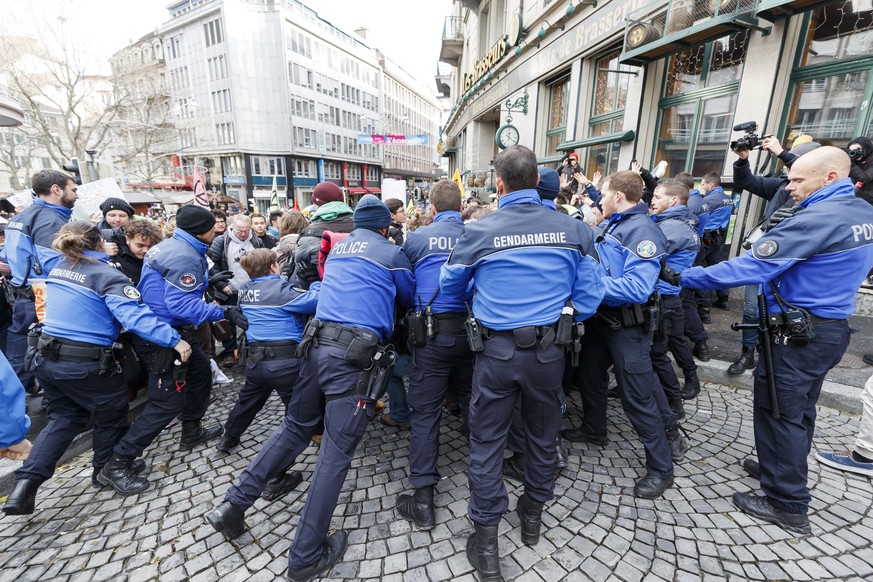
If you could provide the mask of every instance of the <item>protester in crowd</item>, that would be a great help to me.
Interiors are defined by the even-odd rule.
[[[14,296],[12,324],[8,327],[6,355],[17,376],[28,391],[34,391],[35,386],[32,372],[25,367],[24,360],[27,344],[27,334],[31,325],[37,323],[34,292],[30,283],[44,280],[60,257],[51,247],[53,237],[71,217],[73,206],[78,198],[76,182],[66,174],[52,170],[43,170],[33,175],[31,182],[36,197],[31,205],[6,226],[6,243],[1,257],[10,265],[12,277],[3,285],[11,285],[10,293]]]
[[[125,227],[135,215],[135,210],[126,200],[114,197],[109,197],[98,206],[103,215],[103,219],[98,223],[97,228],[111,230]]]
[[[428,210],[416,209],[413,216],[408,219],[407,226],[407,231],[412,232],[419,228],[433,223],[434,215]]]
[[[110,262],[119,269],[137,286],[140,281],[144,258],[149,249],[160,242],[163,238],[160,230],[155,223],[148,219],[131,220],[126,226],[121,229],[113,230],[112,235],[108,242],[114,242],[118,247],[118,252],[112,257]]]
[[[299,233],[294,257],[295,275],[300,284],[306,286],[308,281],[318,280],[318,253],[321,246],[322,233],[327,230],[334,232],[347,233],[354,229],[353,211],[344,201],[343,191],[335,184],[331,182],[321,182],[315,187],[312,197],[313,202],[317,209],[309,216],[311,223]]]
[[[388,238],[398,245],[402,245],[404,240],[404,234],[403,229],[407,221],[406,209],[402,200],[395,198],[388,198],[383,201],[391,213],[391,229]]]
[[[31,450],[31,443],[25,438],[30,428],[30,419],[26,414],[25,404],[26,394],[23,386],[15,374],[4,355],[0,352],[0,459],[5,458],[18,461],[26,460]]]
[[[172,215],[167,218],[165,223],[162,228],[162,232],[165,239],[169,239],[173,237],[175,231],[176,225],[176,215]]]
[[[251,216],[252,239],[256,238],[260,240],[262,248],[273,249],[278,243],[278,237],[268,233],[267,218],[264,214],[256,213]]]
[[[371,393],[369,379],[378,372],[381,378],[390,372],[390,366],[380,367],[381,358],[390,358],[389,352],[379,346],[390,337],[394,321],[395,301],[403,308],[412,308],[414,282],[411,267],[401,249],[387,240],[391,217],[387,207],[373,195],[365,195],[354,210],[355,230],[343,241],[334,247],[327,261],[316,314],[303,335],[300,351],[304,361],[282,424],[267,441],[237,483],[229,489],[223,503],[207,515],[208,521],[229,539],[237,537],[245,531],[244,512],[254,504],[269,479],[293,462],[308,444],[311,436],[323,419],[325,430],[317,464],[289,553],[288,580],[308,581],[327,571],[343,558],[349,536],[342,529],[328,535],[331,518],[356,448],[374,412],[379,390],[378,384]],[[348,289],[355,289],[357,301],[348,301]]]
[[[850,224],[873,224],[873,207],[854,195],[854,186],[849,177],[851,160],[843,150],[825,146],[805,154],[790,167],[788,191],[797,209],[792,213],[774,214],[768,224],[769,230],[754,242],[750,252],[711,267],[690,269],[679,276],[670,273],[667,280],[700,289],[726,288],[740,284],[762,284],[770,315],[785,317],[786,309],[797,313],[790,323],[774,325],[770,333],[778,333],[780,340],[771,345],[774,386],[768,386],[765,366],[759,361],[755,374],[754,424],[757,462],[747,459],[744,465],[752,475],[759,475],[763,496],[742,492],[734,493],[733,502],[741,511],[794,533],[810,534],[808,513],[811,496],[807,487],[808,459],[815,428],[816,404],[827,372],[839,362],[849,345],[848,318],[855,309],[855,295],[858,287],[873,265],[873,245],[867,237],[859,237]]]
[[[539,180],[535,153],[521,145],[504,149],[494,160],[499,211],[467,226],[442,270],[439,285],[444,299],[458,305],[466,299],[471,281],[476,288],[471,310],[484,330],[478,341],[470,410],[469,515],[476,529],[467,541],[467,557],[482,580],[501,580],[498,545],[498,527],[508,508],[508,498],[501,474],[503,451],[516,402],[522,398],[522,416],[527,437],[524,490],[516,509],[522,528],[521,538],[524,545],[534,545],[539,542],[543,507],[553,496],[556,462],[556,443],[563,403],[564,347],[555,344],[555,327],[567,302],[572,301],[580,320],[592,316],[604,292],[596,261],[592,256],[593,232],[580,222],[544,208],[535,188]]]
[[[856,439],[854,449],[840,452],[816,452],[816,459],[821,463],[836,470],[873,477],[873,375],[867,381],[861,396],[863,408],[860,426]]]
[[[214,230],[216,237],[223,234],[227,231],[228,223],[228,217],[226,213],[222,210],[213,210],[212,213],[215,219],[215,225]]]
[[[561,176],[562,192],[566,193],[568,199],[578,192],[578,182],[575,175],[579,172],[578,156],[575,152],[571,152],[567,157],[562,160],[560,165],[557,169]]]
[[[280,239],[275,249],[280,267],[284,267],[290,264],[289,274],[293,274],[293,261],[296,250],[299,234],[309,223],[300,211],[294,210],[290,210],[281,217],[279,224]]]
[[[135,465],[113,454],[113,448],[129,427],[126,380],[116,361],[112,346],[122,328],[135,333],[159,346],[173,349],[182,361],[187,361],[192,349],[173,328],[158,320],[149,308],[139,301],[140,295],[128,278],[108,264],[108,256],[102,253],[103,241],[100,230],[86,222],[74,222],[62,227],[52,247],[64,256],[46,279],[46,315],[36,354],[32,354],[35,372],[44,390],[49,424],[40,432],[30,456],[23,466],[15,472],[16,484],[2,510],[10,516],[33,513],[38,487],[52,476],[61,457],[76,435],[83,431],[94,415],[93,439],[94,449],[92,482],[97,486],[110,485],[123,494],[139,493],[148,487],[148,481],[136,475],[144,470],[144,463]]]
[[[269,225],[267,229],[267,232],[278,239],[280,238],[281,234],[281,230],[280,226],[281,220],[284,214],[282,210],[274,210],[269,213]]]

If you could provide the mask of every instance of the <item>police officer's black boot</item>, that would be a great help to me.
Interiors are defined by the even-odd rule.
[[[498,544],[498,525],[486,526],[474,522],[475,531],[468,539],[466,547],[466,554],[471,565],[476,569],[480,582],[502,582],[503,578],[500,570]]]
[[[702,324],[712,324],[711,313],[710,308],[706,307],[698,307],[698,313]]]
[[[514,453],[509,458],[504,459],[502,469],[503,477],[522,483],[524,480],[525,455],[521,453]]]
[[[292,582],[309,582],[317,578],[320,574],[329,570],[341,560],[347,547],[348,537],[347,533],[342,530],[338,530],[328,536],[322,547],[323,552],[319,560],[315,563],[306,567],[292,570],[290,567],[287,573],[287,579]]]
[[[711,359],[708,345],[706,341],[702,340],[695,343],[694,347],[692,351],[693,356],[699,360],[705,362]]]
[[[543,503],[534,502],[525,492],[519,499],[516,510],[518,514],[521,524],[521,539],[524,544],[530,546],[536,545],[539,541],[542,519]]]
[[[556,465],[556,476],[563,470],[568,467],[568,458],[564,449],[563,449],[561,437],[559,433],[556,439],[557,460]]]
[[[261,498],[270,501],[278,499],[284,496],[302,482],[302,473],[298,471],[290,471],[286,473],[284,472],[268,480],[264,490],[261,494]]]
[[[141,459],[136,459],[131,462],[131,472],[135,475],[139,475],[146,471],[146,463]],[[95,468],[92,473],[92,487],[99,489],[105,486],[99,481],[98,476],[100,475],[101,469]]]
[[[97,476],[97,480],[103,485],[112,486],[120,495],[131,495],[140,493],[148,489],[149,483],[147,479],[135,475],[132,470],[132,464],[133,458],[114,454],[111,460],[105,465]]]
[[[728,374],[735,375],[741,374],[746,370],[754,368],[756,364],[755,349],[743,346],[742,353],[738,360],[731,364],[727,370]]]
[[[686,416],[682,399],[678,399],[674,400],[672,398],[669,402],[669,406],[676,416],[677,420],[683,420]]]
[[[246,529],[244,519],[244,510],[234,505],[229,502],[225,501],[216,508],[205,515],[205,519],[216,531],[221,532],[226,539],[232,540],[243,534]]]
[[[425,486],[427,487],[416,488],[414,495],[400,495],[396,504],[398,512],[401,516],[415,523],[418,528],[424,530],[429,530],[435,527],[435,519],[433,499],[434,493],[434,486]]]
[[[218,437],[223,433],[223,427],[220,425],[214,425],[204,428],[201,421],[184,421],[182,424],[182,433],[179,448],[182,450],[191,450],[197,445],[208,441]]]
[[[688,371],[684,373],[685,384],[681,392],[682,398],[685,400],[695,399],[701,390],[700,382],[696,371]]]
[[[6,515],[28,515],[34,512],[36,496],[39,487],[41,483],[35,480],[29,479],[17,479],[13,489],[7,498],[2,510]]]
[[[237,447],[240,443],[240,439],[236,437],[231,436],[227,434],[224,434],[215,449],[220,452],[225,454],[229,453],[231,449]]]
[[[683,435],[678,427],[667,431],[667,439],[671,451],[672,461],[675,463],[681,462],[684,458],[685,453],[690,450],[690,446],[687,440]]]

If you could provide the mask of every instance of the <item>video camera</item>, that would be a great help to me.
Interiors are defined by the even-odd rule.
[[[747,134],[730,143],[730,149],[735,152],[746,150],[761,149],[761,137],[756,132],[758,128],[757,122],[753,121],[743,123],[733,126],[733,132],[743,131]]]

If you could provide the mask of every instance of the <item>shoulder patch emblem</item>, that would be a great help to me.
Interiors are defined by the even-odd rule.
[[[760,257],[768,257],[774,255],[778,250],[778,243],[772,240],[768,240],[760,243],[756,248],[756,255]]]
[[[125,296],[131,299],[140,299],[141,295],[135,286],[129,285],[124,287],[123,292]]]
[[[179,282],[181,286],[187,289],[191,289],[195,287],[197,279],[194,274],[189,273],[185,273],[180,277]]]
[[[655,255],[657,248],[653,242],[648,240],[644,240],[639,243],[637,247],[637,253],[640,257],[645,258],[650,258]]]

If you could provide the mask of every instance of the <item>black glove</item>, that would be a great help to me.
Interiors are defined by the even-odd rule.
[[[215,274],[209,277],[208,281],[208,285],[212,287],[216,287],[220,283],[222,283],[233,279],[234,275],[231,271],[223,271]]]
[[[659,274],[659,278],[664,281],[671,285],[676,286],[680,286],[680,279],[681,273],[673,269],[665,264],[663,264],[661,270]]]
[[[223,307],[225,316],[226,319],[236,326],[240,328],[244,331],[248,329],[249,324],[247,319],[238,306],[232,305]]]
[[[769,231],[784,220],[792,216],[803,208],[798,206],[787,208],[782,208],[776,211],[770,218],[764,230]]]

